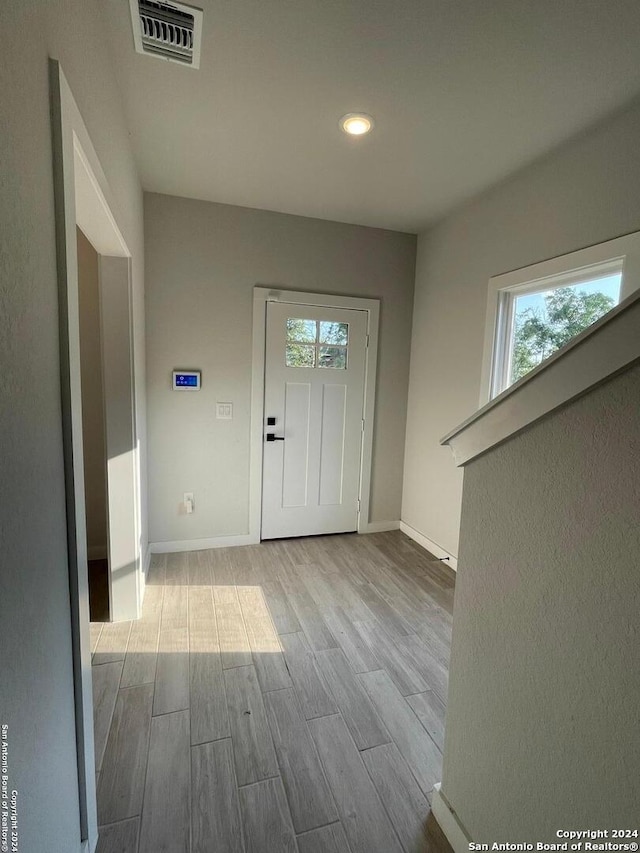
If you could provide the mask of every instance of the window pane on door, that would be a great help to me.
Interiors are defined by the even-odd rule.
[[[320,327],[319,342],[322,344],[346,345],[348,342],[348,323],[320,321]]]
[[[299,344],[287,344],[286,349],[286,360],[285,362],[287,367],[315,367],[316,348],[315,345]]]
[[[322,346],[319,348],[318,367],[323,368],[346,369],[347,363],[347,351],[346,347],[340,347]]]
[[[523,377],[549,356],[587,328],[618,304],[622,276],[620,272],[597,279],[569,286],[515,296],[513,300],[513,315],[508,386]]]
[[[315,343],[317,339],[317,321],[313,320],[297,318],[289,318],[287,321],[287,339],[291,341],[307,343]]]

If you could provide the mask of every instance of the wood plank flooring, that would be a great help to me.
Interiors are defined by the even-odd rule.
[[[100,838],[97,853],[423,853],[452,853],[428,810],[434,783],[440,781],[454,584],[454,572],[400,532],[364,535],[340,535],[268,542],[255,546],[154,556],[148,579],[142,618],[135,623],[91,624]]]

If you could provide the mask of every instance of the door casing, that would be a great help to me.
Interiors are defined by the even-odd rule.
[[[50,82],[59,310],[61,391],[71,616],[71,629],[78,779],[79,835],[81,853],[94,851],[98,841],[94,745],[92,679],[89,634],[89,605],[83,460],[79,330],[77,250],[76,226],[80,227],[99,254],[101,290],[111,282],[124,296],[120,303],[131,318],[131,254],[122,235],[107,180],[69,86],[58,61],[49,59]],[[140,509],[139,459],[135,448],[130,448],[132,460],[127,479],[129,517],[127,521],[129,539],[134,538],[132,545],[132,570],[125,590],[120,582],[116,591],[110,577],[110,604],[114,611],[120,608],[119,619],[139,617],[144,586],[141,582],[142,560],[139,547]],[[132,372],[124,399],[135,431],[133,368],[131,360],[123,369]],[[110,546],[120,524],[109,518]],[[132,334],[129,322],[123,331],[125,336]],[[132,358],[132,340],[128,356]]]
[[[262,503],[262,472],[264,441],[264,395],[266,328],[266,311],[268,302],[280,302],[294,305],[333,308],[349,308],[367,312],[367,325],[368,343],[365,368],[365,382],[363,416],[364,424],[360,467],[358,533],[373,532],[376,528],[369,521],[372,458],[380,303],[377,299],[295,291],[256,286],[254,290],[253,311],[253,351],[252,364],[250,474],[249,539],[254,542],[260,542]]]

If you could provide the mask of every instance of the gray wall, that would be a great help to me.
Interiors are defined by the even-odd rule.
[[[118,205],[119,223],[132,249],[139,335],[142,329],[142,198],[111,66],[106,51],[98,0],[68,0],[62,3],[7,0],[0,13],[4,49],[0,69],[0,126],[3,130],[0,163],[0,401],[0,599],[0,719],[9,726],[10,786],[19,790],[20,853],[70,853],[79,847],[79,834],[69,592],[61,424],[57,290],[48,56],[59,58],[86,123]],[[143,390],[143,350],[138,352],[138,373]]]
[[[147,279],[150,541],[194,539],[248,533],[250,387],[252,350],[252,289],[258,284],[290,289],[377,298],[382,299],[377,402],[370,520],[399,521],[400,510],[416,236],[244,208],[145,193],[145,227]],[[179,394],[169,390],[172,368],[202,368],[204,386],[199,394]],[[234,421],[215,420],[215,400],[234,403]],[[177,513],[184,491],[194,491],[196,510],[190,517]]]
[[[106,459],[100,309],[98,278],[98,254],[79,228],[77,232],[81,368],[83,448],[87,545],[90,559],[107,558]]]
[[[556,841],[555,832],[561,828],[636,828],[640,798],[638,715],[640,700],[638,649],[640,601],[640,367],[634,368],[468,465],[465,471],[460,560],[456,587],[454,626],[442,790],[474,841]]]
[[[640,136],[640,105],[636,105],[569,143],[463,207],[419,239],[418,246],[402,519],[452,554],[457,555],[462,483],[462,473],[454,467],[449,450],[439,446],[439,439],[478,408],[488,280],[492,276],[640,229],[640,158],[637,153]]]

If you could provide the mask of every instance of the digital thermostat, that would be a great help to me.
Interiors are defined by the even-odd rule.
[[[174,370],[172,376],[172,388],[176,391],[199,391],[201,387],[201,371]]]

